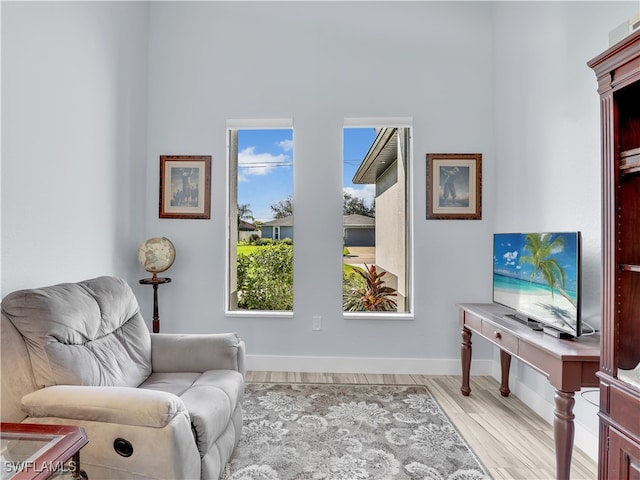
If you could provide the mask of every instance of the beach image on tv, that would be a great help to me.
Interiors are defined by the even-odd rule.
[[[493,293],[495,302],[512,308],[532,319],[540,321],[553,327],[576,335],[578,322],[579,260],[579,234],[575,232],[565,233],[494,234],[494,244]]]

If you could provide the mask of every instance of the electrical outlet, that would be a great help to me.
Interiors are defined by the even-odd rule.
[[[317,331],[321,330],[321,325],[322,321],[321,320],[321,316],[313,316],[312,319],[312,330]]]

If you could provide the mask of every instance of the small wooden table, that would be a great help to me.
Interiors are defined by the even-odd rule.
[[[65,463],[71,460],[66,467],[73,475],[74,479],[87,478],[85,473],[80,470],[80,449],[88,443],[88,438],[83,428],[76,426],[65,425],[9,423],[1,422],[0,427],[2,462],[2,479],[23,480],[46,479],[65,466]]]
[[[139,283],[145,285],[153,285],[153,320],[152,327],[153,333],[159,333],[160,329],[160,325],[158,303],[158,285],[163,284],[170,283],[173,279],[166,277],[158,277],[154,274],[152,278],[147,278],[139,280]]]
[[[525,324],[506,316],[515,312],[509,308],[494,304],[467,303],[457,305],[459,309],[459,320],[462,327],[462,344],[461,348],[462,376],[461,393],[466,396],[470,395],[469,378],[472,351],[471,344],[472,331],[500,348],[501,372],[501,380],[500,393],[507,398],[509,394],[509,369],[512,355],[546,376],[548,380],[555,389],[554,430],[554,437],[556,453],[556,479],[561,480],[569,480],[574,437],[574,420],[573,407],[575,402],[574,394],[583,387],[598,387],[599,383],[596,373],[599,369],[600,361],[600,339],[598,334],[569,340],[562,340],[542,332],[533,330]]]

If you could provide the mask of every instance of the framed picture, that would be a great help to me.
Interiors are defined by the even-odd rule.
[[[427,154],[427,171],[426,176],[427,184],[426,219],[481,219],[481,190],[482,154]]]
[[[211,175],[211,156],[160,156],[160,189],[159,218],[200,219],[210,219]]]

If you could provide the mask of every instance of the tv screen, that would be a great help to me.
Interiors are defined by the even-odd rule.
[[[493,256],[493,301],[515,310],[518,315],[539,323],[543,326],[571,336],[579,336],[581,332],[580,305],[580,279],[581,243],[580,232],[546,232],[542,233],[494,233]]]

